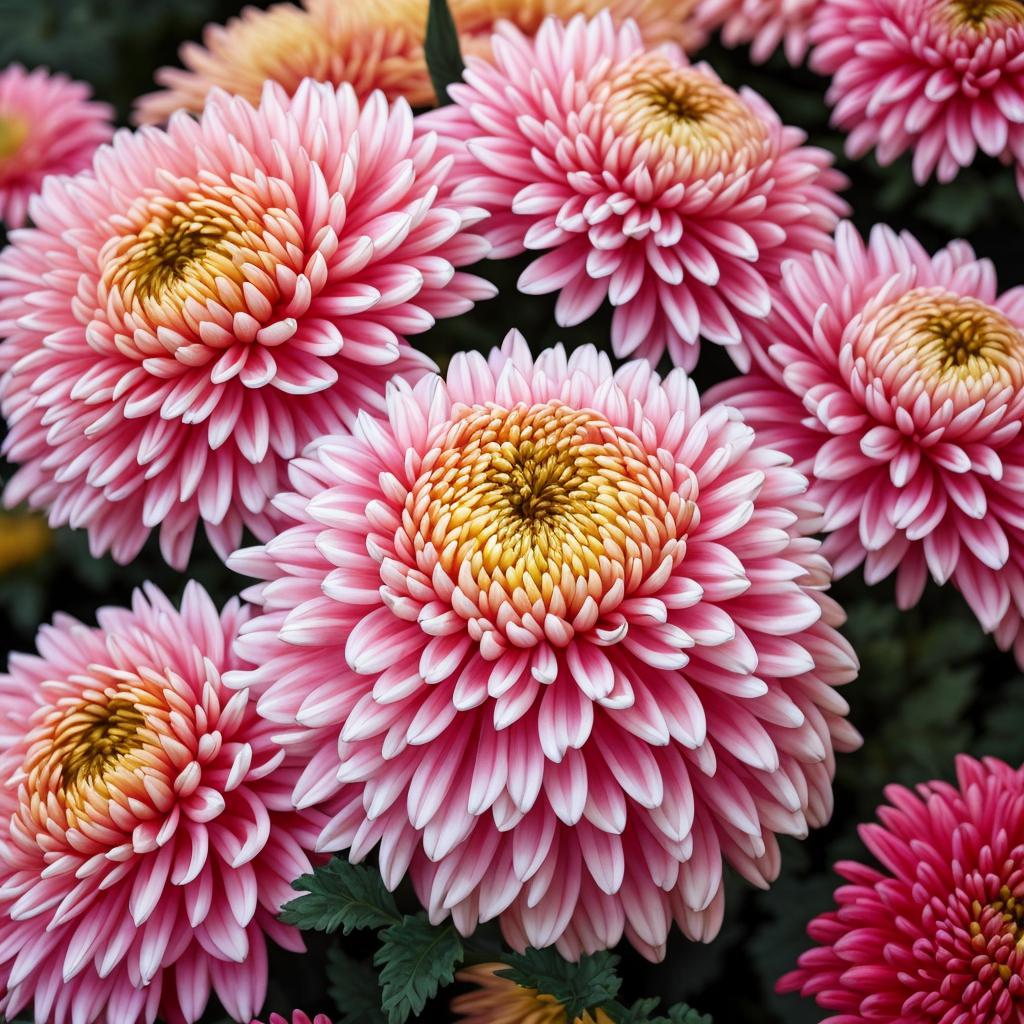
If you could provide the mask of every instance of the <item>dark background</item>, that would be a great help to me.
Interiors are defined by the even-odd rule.
[[[666,964],[651,966],[625,950],[623,972],[629,998],[658,994],[668,1001],[686,1000],[722,1024],[815,1024],[827,1015],[803,999],[775,997],[772,985],[808,944],[803,932],[809,918],[829,906],[836,881],[829,866],[840,857],[862,857],[855,825],[871,818],[887,784],[951,776],[955,753],[992,754],[1019,764],[1024,757],[1024,682],[1011,658],[998,652],[954,590],[930,587],[920,605],[908,614],[897,613],[890,585],[870,588],[854,576],[835,585],[834,594],[850,613],[847,633],[862,658],[862,677],[844,691],[866,743],[861,752],[841,758],[836,786],[837,811],[833,824],[804,843],[784,841],[784,874],[769,893],[759,893],[737,877],[729,880],[726,921],[718,941],[705,948],[674,937]],[[847,196],[862,231],[879,221],[912,231],[931,249],[962,236],[997,264],[1002,288],[1024,282],[1024,209],[1009,169],[982,157],[951,185],[914,186],[907,158],[884,170],[869,159],[852,165],[841,157],[841,138],[828,128],[824,81],[805,70],[792,70],[779,56],[766,67],[751,67],[744,52],[729,52],[713,44],[702,55],[733,85],[747,84],[762,93],[789,123],[803,126],[813,141],[834,151],[853,182]],[[239,9],[229,0],[0,0],[0,67],[12,61],[62,70],[92,83],[99,97],[115,104],[123,123],[134,97],[153,88],[153,69],[174,61],[179,43],[199,36],[204,23],[224,20]],[[29,566],[0,573],[0,647],[30,649],[37,625],[61,608],[88,621],[101,604],[126,602],[133,587],[149,578],[177,596],[186,579],[165,567],[153,545],[129,568],[90,558],[83,535],[60,530],[50,551]],[[510,327],[520,327],[535,350],[559,340],[608,345],[608,319],[600,314],[585,326],[566,332],[552,322],[553,302],[518,297],[513,286],[520,267],[512,263],[487,266],[484,271],[502,286],[502,295],[457,321],[445,321],[417,342],[443,364],[456,349],[493,347]],[[333,1010],[328,992],[327,950],[339,941],[357,959],[373,952],[358,939],[335,940],[312,936],[307,957],[278,955],[272,965],[270,1009]],[[235,593],[242,584],[201,544],[189,570],[221,601]],[[706,344],[695,378],[702,389],[736,372],[719,348]],[[449,1021],[446,992],[423,1019]],[[212,1006],[207,1019],[218,1022],[224,1014]]]

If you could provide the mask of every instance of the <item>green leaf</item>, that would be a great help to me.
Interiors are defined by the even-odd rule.
[[[385,1024],[385,1018],[381,1008],[382,996],[377,974],[369,965],[355,960],[339,948],[331,948],[327,954],[327,969],[328,991],[342,1017],[342,1024]]]
[[[553,949],[528,949],[525,953],[505,956],[509,968],[498,972],[498,976],[510,979],[519,985],[549,996],[565,1007],[567,1020],[572,1020],[589,1010],[602,1006],[615,999],[621,986],[621,981],[615,971],[620,958],[608,952],[601,952],[591,956],[585,956],[577,963],[566,961]]]
[[[711,1016],[700,1014],[686,1004],[676,1004],[668,1010],[667,1016],[653,1016],[660,1002],[659,998],[649,998],[640,1000],[628,1008],[616,1003],[604,1008],[617,1024],[713,1024]]]
[[[313,874],[303,876],[292,883],[292,887],[305,893],[282,908],[281,919],[303,930],[312,930],[330,933],[341,927],[345,935],[357,929],[378,929],[400,922],[401,917],[392,895],[385,887],[378,871],[370,867],[351,864],[343,858],[335,858],[314,870]]]
[[[374,964],[380,968],[380,983],[383,995],[383,1007],[389,1024],[404,1024],[409,1016],[421,1013],[428,1000],[434,997],[441,986],[453,983],[455,969],[464,957],[460,936],[451,925],[441,926],[431,925],[424,914],[407,916],[381,933],[382,944],[374,956]]]
[[[430,0],[425,40],[425,55],[429,73],[435,90],[438,105],[442,106],[451,103],[448,93],[448,85],[461,81],[465,66],[462,58],[457,30],[447,0]]]

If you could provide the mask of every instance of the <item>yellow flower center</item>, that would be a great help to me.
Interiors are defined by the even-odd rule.
[[[978,300],[932,289],[916,289],[882,310],[874,321],[873,337],[884,340],[887,363],[910,365],[932,386],[961,382],[1009,385],[1017,392],[1024,388],[1024,336],[1002,313]]]
[[[731,88],[693,67],[678,67],[661,58],[645,55],[625,65],[610,84],[607,102],[613,124],[619,133],[632,134],[646,140],[655,140],[692,153],[711,152],[729,156],[744,146],[764,139],[765,128]]]
[[[7,159],[16,154],[29,135],[30,125],[24,118],[15,116],[0,116],[0,160]]]
[[[1024,24],[1024,4],[1019,0],[947,0],[948,6],[947,13],[956,28],[969,27],[977,29],[984,28],[988,22],[998,21]]]
[[[510,619],[532,614],[534,623],[543,621],[548,611],[564,622],[572,622],[590,600],[593,613],[605,594],[628,594],[668,557],[676,561],[696,506],[681,496],[674,467],[645,452],[634,434],[611,425],[593,410],[576,410],[554,401],[536,405],[467,407],[432,456],[408,496],[400,546],[421,554],[427,549],[483,617],[504,629]]]
[[[93,785],[110,771],[127,763],[139,745],[140,735],[145,726],[145,718],[141,711],[126,697],[114,697],[109,700],[83,703],[60,721],[54,731],[53,743],[55,755],[61,760],[64,790]]]

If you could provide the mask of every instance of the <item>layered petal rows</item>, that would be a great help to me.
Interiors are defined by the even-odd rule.
[[[488,245],[467,228],[484,213],[451,195],[447,180],[452,160],[439,156],[434,135],[417,129],[404,101],[390,107],[379,92],[360,105],[352,89],[305,82],[290,100],[278,86],[267,85],[260,107],[221,94],[210,101],[201,120],[177,115],[165,132],[154,128],[122,133],[97,155],[94,169],[72,178],[50,178],[31,209],[36,228],[14,233],[0,263],[0,401],[10,429],[3,451],[19,467],[4,497],[49,509],[51,524],[88,528],[93,552],[128,562],[157,528],[164,557],[177,568],[185,565],[198,522],[223,555],[240,542],[243,525],[265,539],[275,532],[268,498],[283,486],[285,464],[311,440],[350,424],[359,408],[380,409],[385,382],[394,372],[421,373],[433,364],[410,347],[406,338],[492,294],[491,286],[454,268],[480,259]]]
[[[242,628],[237,651],[258,668],[229,675],[229,685],[252,688],[281,741],[310,760],[293,793],[300,808],[328,803],[334,814],[318,845],[361,859],[377,846],[384,880],[394,888],[407,872],[435,922],[450,915],[463,934],[496,917],[514,947],[557,945],[570,958],[627,939],[650,958],[662,956],[672,920],[696,940],[713,938],[722,920],[722,861],[764,886],[780,868],[776,833],[800,836],[829,818],[834,752],[859,744],[835,687],[855,677],[856,658],[835,628],[843,617],[826,593],[831,570],[809,535],[817,510],[803,499],[807,481],[724,405],[701,414],[696,389],[680,369],[661,380],[643,360],[613,370],[595,349],[545,351],[536,361],[515,334],[487,359],[476,353],[455,355],[447,376],[392,384],[384,416],[362,415],[352,432],[324,438],[291,465],[292,490],[274,501],[292,524],[266,545],[236,553],[231,566],[264,582],[247,592],[263,613]]]
[[[254,699],[224,687],[221,674],[242,667],[230,644],[246,613],[233,601],[219,615],[205,592],[191,582],[179,611],[154,587],[136,594],[130,609],[101,609],[95,629],[62,615],[39,632],[37,655],[12,654],[8,673],[0,676],[0,823],[0,1010],[11,1020],[32,1001],[36,1021],[57,1024],[123,1024],[160,1018],[174,1024],[199,1020],[212,991],[235,1020],[249,1020],[263,1004],[267,979],[266,937],[296,951],[303,948],[298,932],[275,919],[295,877],[311,867],[307,856],[324,821],[315,811],[295,812],[289,796],[300,769],[271,738],[274,727],[256,714]]]
[[[981,762],[962,756],[957,763],[957,787],[939,781],[919,786],[915,792],[895,785],[885,790],[888,804],[879,810],[880,823],[862,826],[861,838],[881,867],[846,861],[835,867],[846,883],[836,890],[837,909],[814,919],[808,931],[818,946],[800,957],[800,967],[780,981],[779,991],[800,991],[834,1013],[826,1019],[837,1024],[902,1024],[906,1021],[940,1024],[1017,1024],[1024,1011],[1024,770],[991,758]]]
[[[737,405],[764,441],[788,453],[812,479],[811,495],[825,507],[826,550],[840,576],[863,564],[869,584],[897,573],[897,600],[904,609],[917,603],[929,575],[939,584],[953,580],[985,628],[1024,662],[1021,622],[1024,611],[1024,436],[1024,288],[999,294],[993,265],[977,258],[966,242],[955,242],[931,257],[913,237],[876,227],[866,245],[849,223],[839,229],[835,258],[820,256],[786,265],[775,312],[757,336],[762,372],[718,386],[707,397]]]
[[[726,346],[741,369],[749,365],[742,322],[766,316],[771,306],[770,286],[785,258],[830,246],[830,235],[846,206],[836,193],[846,182],[824,150],[803,146],[804,132],[784,125],[769,105],[751,90],[733,91],[706,64],[690,65],[674,47],[648,51],[635,24],[617,27],[606,13],[592,20],[546,21],[534,39],[503,25],[492,40],[494,64],[470,59],[463,83],[449,89],[456,104],[426,115],[424,121],[448,139],[459,140],[456,195],[472,197],[493,214],[483,228],[497,258],[543,250],[519,278],[518,289],[528,294],[558,293],[556,318],[562,327],[586,321],[606,299],[615,307],[611,340],[616,356],[640,355],[656,362],[667,349],[674,362],[690,370],[696,361],[700,336]]]

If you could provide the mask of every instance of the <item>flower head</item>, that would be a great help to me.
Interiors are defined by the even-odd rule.
[[[402,97],[415,107],[431,106],[436,102],[423,50],[428,8],[427,0],[303,0],[302,6],[282,2],[266,10],[247,8],[224,26],[209,24],[204,33],[203,44],[185,43],[180,55],[185,68],[161,68],[155,77],[164,90],[140,98],[134,113],[138,122],[161,123],[178,109],[201,111],[211,90],[218,87],[256,102],[266,81],[275,81],[291,95],[306,77],[339,85],[349,81],[362,99],[379,88],[391,99]],[[579,12],[594,14],[608,5],[617,20],[635,19],[648,41],[696,45],[701,37],[684,15],[696,0],[599,0],[449,0],[463,52],[489,58],[491,34],[499,21],[508,19],[531,36],[548,14],[566,18]]]
[[[294,812],[289,795],[299,770],[271,738],[273,727],[258,716],[248,694],[225,689],[220,674],[242,667],[230,644],[244,615],[233,602],[219,615],[202,588],[191,582],[178,612],[155,587],[136,594],[131,609],[103,608],[93,629],[63,615],[39,632],[38,655],[11,655],[8,675],[0,675],[0,768],[4,783],[0,790],[0,1009],[9,1020],[32,1001],[36,1020],[65,1024],[153,1022],[156,1016],[190,1024],[200,1018],[212,988],[233,1018],[249,1020],[262,1004],[266,986],[266,935],[292,950],[303,949],[297,932],[275,920],[293,879],[310,868],[307,856],[321,824],[315,812]]]
[[[419,374],[432,364],[405,340],[440,318],[463,312],[493,289],[454,267],[476,261],[488,250],[485,241],[465,229],[483,213],[451,195],[446,181],[451,161],[438,155],[433,134],[416,129],[407,104],[388,105],[379,92],[360,106],[352,89],[306,82],[292,99],[268,85],[259,108],[220,93],[199,122],[182,113],[167,127],[122,134],[98,155],[94,171],[48,182],[32,208],[36,229],[16,233],[0,264],[0,398],[10,429],[3,451],[21,467],[8,486],[5,500],[49,508],[52,523],[88,528],[93,551],[129,561],[156,527],[166,560],[183,566],[200,520],[217,550],[225,554],[238,544],[244,524],[263,538],[274,533],[269,498],[283,485],[285,464],[311,440],[351,422],[360,407],[381,408],[385,381],[395,372]]]
[[[858,743],[835,688],[856,675],[854,655],[834,628],[843,616],[826,594],[830,569],[807,534],[816,511],[803,502],[806,481],[724,406],[701,415],[696,389],[680,369],[662,380],[641,360],[613,373],[607,358],[588,346],[567,357],[559,347],[532,359],[523,339],[511,334],[499,352],[455,355],[447,376],[394,384],[383,417],[362,416],[352,432],[323,439],[291,467],[293,491],[276,500],[294,523],[266,546],[238,552],[231,565],[266,582],[249,592],[264,612],[241,631],[238,652],[261,667],[231,675],[229,684],[256,689],[261,711],[310,762],[294,793],[298,807],[330,799],[337,810],[319,845],[361,859],[377,844],[384,880],[393,888],[407,871],[435,922],[451,914],[462,932],[497,917],[515,947],[557,945],[568,956],[615,945],[624,933],[645,955],[661,956],[673,918],[693,938],[712,938],[721,921],[723,859],[762,886],[779,870],[776,832],[799,836],[830,816],[833,751]]]
[[[473,990],[454,998],[452,1008],[461,1024],[522,1024],[527,1021],[531,1024],[568,1024],[566,1008],[552,997],[520,986],[511,980],[497,976],[497,972],[505,970],[506,964],[495,963],[475,966],[460,972],[456,979],[474,986]],[[593,1016],[588,1011],[573,1020],[570,1024],[614,1024],[603,1010],[598,1009]]]
[[[814,997],[822,1008],[837,1012],[827,1020],[848,1024],[899,1024],[910,1020],[930,1024],[1016,1024],[1024,1011],[1024,771],[990,758],[980,763],[964,756],[957,760],[958,787],[937,781],[917,787],[916,793],[895,785],[885,792],[889,803],[878,812],[881,823],[862,826],[861,837],[881,868],[845,861],[835,868],[847,882],[836,891],[837,909],[815,919],[807,931],[819,946],[800,957],[800,967],[780,981],[778,990]]]
[[[810,38],[815,45],[810,66],[833,79],[827,98],[834,105],[833,122],[848,132],[847,153],[856,159],[874,148],[879,162],[887,165],[907,150],[913,150],[913,176],[921,184],[934,173],[942,183],[952,180],[960,168],[972,164],[978,151],[1016,161],[1019,186],[1024,194],[1024,6],[1016,0],[822,0],[815,14]]]
[[[692,17],[695,29],[707,32],[721,29],[722,40],[730,47],[749,44],[751,57],[756,64],[766,62],[781,44],[787,60],[794,65],[800,64],[807,53],[812,16],[819,5],[819,0],[699,0]]]
[[[825,507],[826,551],[840,576],[863,564],[870,584],[897,572],[897,597],[902,608],[917,603],[929,573],[940,584],[952,579],[984,626],[1005,646],[1018,643],[1017,656],[1024,662],[1021,621],[1024,610],[1024,524],[1019,511],[1024,465],[1024,288],[999,294],[992,266],[959,241],[932,257],[911,237],[877,227],[866,246],[849,223],[839,228],[835,257],[818,256],[786,265],[774,312],[757,334],[763,372],[721,385],[707,399],[734,403],[766,442],[789,453],[812,480],[811,496]]]
[[[113,135],[113,111],[108,105],[91,101],[89,87],[59,74],[50,74],[44,69],[29,71],[16,63],[0,71],[0,220],[8,229],[21,227],[26,221],[30,197],[38,193],[45,177],[52,174],[73,174],[88,166],[96,149]]]
[[[646,50],[635,24],[618,28],[605,14],[590,21],[578,16],[567,25],[550,18],[533,41],[507,25],[494,36],[494,65],[469,58],[465,82],[450,89],[456,104],[426,115],[424,121],[457,144],[459,195],[472,196],[493,214],[484,229],[497,258],[546,249],[522,274],[518,288],[527,293],[559,293],[555,316],[562,326],[583,322],[607,299],[615,308],[611,341],[618,356],[643,355],[655,362],[666,351],[687,370],[696,362],[700,336],[728,346],[742,367],[748,364],[740,321],[766,316],[771,304],[769,285],[784,258],[830,245],[830,234],[844,205],[834,192],[845,182],[823,150],[801,146],[802,132],[782,125],[774,111],[752,91],[733,92],[705,65],[688,65],[674,49]]]

